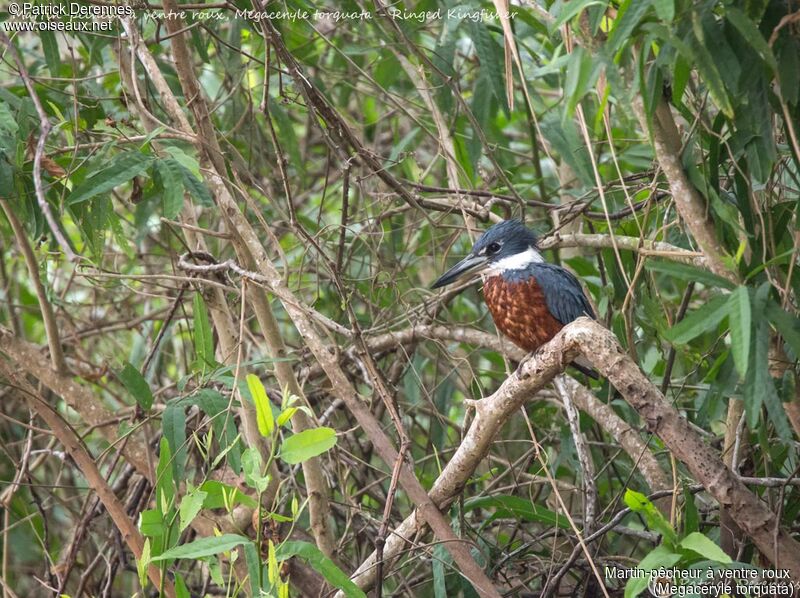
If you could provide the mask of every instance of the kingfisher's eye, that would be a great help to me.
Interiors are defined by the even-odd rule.
[[[493,242],[488,245],[487,250],[488,254],[494,254],[500,251],[501,247],[500,243],[496,242]]]

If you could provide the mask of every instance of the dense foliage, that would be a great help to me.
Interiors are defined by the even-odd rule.
[[[475,418],[468,401],[492,395],[515,368],[520,355],[499,342],[477,284],[434,293],[428,286],[492,222],[517,216],[540,233],[547,256],[580,276],[601,320],[656,387],[797,537],[800,412],[795,365],[800,349],[798,253],[800,217],[800,12],[795,1],[583,0],[525,2],[500,19],[492,3],[422,1],[413,5],[348,2],[335,7],[302,0],[266,7],[243,0],[186,8],[180,18],[169,18],[172,1],[112,14],[110,32],[3,31],[0,76],[0,366],[4,585],[20,595],[126,595],[153,590],[153,575],[169,571],[160,591],[174,595],[306,595],[326,583],[350,596],[364,595],[348,577],[418,505],[346,397],[346,381],[397,448],[408,435],[408,465],[429,491]],[[596,580],[605,567],[772,566],[633,408],[607,381],[578,378],[592,392],[571,428],[559,386],[542,389],[510,420],[444,515],[499,592],[601,595],[625,587],[626,580]],[[424,529],[379,575],[387,595],[476,595],[441,539]],[[48,404],[97,465],[92,474],[40,413]],[[138,554],[103,496],[102,482],[142,535]],[[648,475],[621,439],[632,432],[660,471]],[[26,19],[5,8],[3,26]],[[647,581],[630,580],[628,596],[644,590]],[[587,491],[595,495],[599,511],[587,514]],[[600,529],[586,553],[577,542]]]

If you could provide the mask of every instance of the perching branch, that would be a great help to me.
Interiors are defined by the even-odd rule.
[[[783,528],[774,513],[729,469],[724,464],[718,452],[703,441],[701,437],[643,374],[622,348],[612,333],[597,323],[586,318],[580,318],[564,328],[552,341],[538,351],[513,374],[490,396],[475,402],[476,416],[458,448],[428,495],[442,509],[455,499],[486,454],[500,429],[527,399],[551,381],[567,364],[581,353],[613,385],[642,418],[650,432],[656,434],[673,454],[684,463],[690,472],[723,507],[729,510],[731,516],[775,567],[788,569],[793,579],[800,579],[800,544]],[[389,536],[384,553],[384,559],[396,558],[405,546],[405,538],[411,537],[421,522],[414,512]],[[352,579],[364,590],[372,585],[374,555],[362,563]]]

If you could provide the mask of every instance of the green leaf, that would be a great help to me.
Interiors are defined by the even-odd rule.
[[[469,27],[470,37],[475,45],[475,49],[481,67],[480,71],[482,76],[475,81],[478,86],[488,83],[492,93],[504,110],[508,113],[506,86],[503,76],[504,71],[502,50],[499,44],[494,40],[485,23],[470,21]],[[481,94],[477,89],[475,98],[479,97],[486,98],[482,101],[488,103],[488,94]],[[479,106],[472,111],[477,115],[486,111]]]
[[[124,368],[117,373],[118,377],[127,390],[129,391],[139,405],[145,412],[151,409],[153,401],[153,396],[150,388],[147,382],[138,370],[131,365],[130,363],[126,362]]]
[[[571,54],[567,67],[564,88],[564,95],[567,100],[564,113],[567,118],[572,117],[579,102],[590,90],[594,84],[600,71],[601,64],[595,61],[592,55],[579,45]]]
[[[681,560],[681,555],[674,552],[664,545],[659,545],[644,557],[638,564],[637,569],[647,572],[660,567],[668,569],[672,567]],[[651,576],[648,574],[638,577],[631,577],[625,587],[624,598],[634,598],[646,589],[651,580]]]
[[[652,503],[645,495],[628,488],[625,493],[624,497],[624,501],[629,508],[643,516],[649,528],[661,534],[665,542],[673,547],[677,542],[677,536],[673,528],[663,515]]]
[[[183,172],[183,168],[178,162],[171,158],[156,161],[156,166],[160,176],[163,189],[162,202],[162,216],[168,219],[174,219],[180,212],[183,206],[184,181]]]
[[[783,338],[790,347],[796,356],[800,356],[800,319],[788,313],[776,303],[771,300],[766,304],[765,314],[768,320],[774,325],[776,330]]]
[[[690,313],[682,320],[667,331],[665,338],[671,342],[680,345],[685,344],[702,334],[717,327],[728,313],[728,296],[721,295],[716,297],[698,309]]]
[[[432,565],[433,583],[434,598],[449,598],[446,587],[445,564],[444,560],[448,554],[445,548],[440,544],[436,544],[433,551]]]
[[[255,546],[251,541],[244,545],[245,556],[251,588],[251,596],[260,596],[260,593],[262,586],[259,582],[259,580],[261,569],[261,559]]]
[[[73,205],[109,191],[120,185],[129,181],[146,170],[154,160],[154,156],[144,154],[133,150],[118,154],[111,159],[104,168],[92,174],[72,191],[65,200],[66,205]]]
[[[166,515],[173,503],[176,489],[174,481],[173,469],[171,465],[172,456],[167,439],[162,437],[160,441],[159,458],[156,471],[156,507],[162,515],[162,517]]]
[[[45,60],[52,77],[59,77],[61,61],[59,55],[58,44],[56,40],[55,35],[52,31],[40,30],[38,34],[42,47],[43,52],[45,56]]]
[[[155,561],[174,559],[197,559],[215,555],[229,551],[238,546],[250,542],[249,538],[235,534],[226,534],[216,537],[207,537],[198,539],[192,542],[169,549],[160,555],[151,559]]]
[[[680,541],[679,546],[684,549],[690,550],[707,559],[725,564],[729,564],[733,562],[731,558],[714,542],[700,532],[693,532]]]
[[[630,41],[632,32],[642,19],[651,5],[651,0],[624,0],[620,7],[612,29],[609,35],[606,45],[612,55],[626,42]]]
[[[644,265],[647,270],[666,274],[685,281],[701,283],[710,288],[720,288],[732,290],[735,288],[734,283],[720,276],[714,274],[706,270],[687,264],[677,262],[663,261],[649,261]]]
[[[137,562],[137,571],[139,579],[139,582],[142,588],[146,588],[148,584],[147,571],[148,568],[153,559],[151,561],[151,551],[149,538],[146,538],[143,547],[141,556]]]
[[[241,459],[243,472],[245,476],[245,480],[248,485],[253,488],[259,493],[263,493],[267,488],[272,476],[263,474],[263,462],[259,451],[253,447],[250,447],[244,451]]]
[[[597,5],[606,6],[607,1],[591,0],[571,0],[568,2],[557,2],[552,5],[553,9],[557,7],[560,9],[557,14],[556,19],[549,24],[548,28],[551,33],[555,31],[568,21],[572,19],[589,7]]]
[[[683,95],[691,74],[691,67],[687,59],[683,54],[677,53],[675,59],[673,70],[672,85],[672,97],[673,101],[677,106],[681,106]]]
[[[692,62],[693,61],[710,94],[720,108],[728,118],[734,118],[734,111],[726,90],[724,82],[713,57],[713,48],[706,47],[704,40],[704,35],[699,17],[694,13],[693,23],[696,39],[684,48],[688,50],[690,55],[685,56]]]
[[[207,495],[206,491],[196,488],[182,498],[179,508],[180,522],[180,530],[181,532],[187,528],[201,510]]]
[[[265,389],[259,378],[251,373],[246,376],[247,384],[253,399],[254,404],[256,409],[258,429],[262,436],[270,438],[274,430],[274,421],[269,399]]]
[[[159,509],[145,509],[140,514],[138,527],[141,533],[146,536],[155,538],[163,536],[166,531],[166,527],[164,523],[163,516]]]
[[[176,572],[175,575],[175,590],[176,598],[191,598],[190,593],[182,576]]]
[[[215,365],[213,343],[213,339],[206,306],[201,294],[197,291],[194,296],[193,304],[194,330],[194,337],[195,351],[198,359],[202,365],[201,367],[208,365],[212,366]]]
[[[162,428],[164,437],[168,440],[171,450],[174,456],[172,462],[175,479],[184,479],[186,463],[188,456],[186,441],[186,417],[184,407],[172,400],[166,407],[162,415]]]
[[[652,3],[655,9],[657,16],[663,21],[670,22],[674,19],[675,13],[675,0],[652,0]]]
[[[737,371],[741,377],[745,377],[748,372],[752,333],[752,319],[750,297],[750,290],[744,286],[740,286],[728,297],[728,313],[731,335],[731,347]]]
[[[785,443],[791,443],[793,435],[785,409],[775,387],[775,382],[770,374],[769,367],[769,340],[770,336],[769,327],[764,321],[760,321],[756,329],[754,349],[751,353],[750,374],[745,380],[743,388],[745,411],[748,425],[751,429],[756,430],[760,419],[762,405],[767,406],[767,413],[775,428],[777,434]]]
[[[732,6],[727,6],[725,14],[727,19],[738,31],[747,42],[766,63],[773,72],[778,72],[777,62],[771,48],[752,19],[739,9]]]
[[[682,486],[684,498],[684,515],[683,519],[684,525],[684,533],[687,534],[698,530],[700,520],[694,496],[686,482],[682,482]]]
[[[200,490],[206,493],[206,498],[204,499],[203,508],[210,509],[224,508],[226,503],[233,505],[240,504],[250,508],[255,508],[258,504],[253,498],[245,494],[237,488],[216,480],[207,480],[200,486]],[[228,497],[227,502],[224,496],[226,492]]]
[[[16,117],[10,105],[3,100],[0,104],[0,130],[4,131],[13,135],[19,130],[19,124],[16,120]],[[5,149],[11,149],[10,147]]]
[[[302,558],[315,570],[323,576],[328,583],[344,592],[348,598],[366,598],[366,594],[350,580],[348,576],[340,569],[315,546],[307,542],[299,541],[285,541],[276,549],[276,558],[281,561],[296,556]]]
[[[780,91],[781,95],[786,102],[791,105],[797,105],[800,95],[800,44],[795,38],[788,38],[782,45],[779,56],[779,71]]]
[[[294,414],[300,409],[296,407],[286,407],[279,415],[276,421],[277,426],[281,427],[289,423]]]
[[[334,446],[337,441],[335,430],[328,427],[317,427],[319,428],[308,429],[293,435],[286,439],[281,446],[280,457],[283,461],[289,464],[294,464],[302,462],[325,452]]]
[[[490,508],[498,509],[493,518],[499,517],[506,518],[514,517],[526,521],[539,522],[551,526],[555,526],[565,529],[572,529],[565,516],[560,516],[555,512],[523,498],[510,495],[496,495],[494,496],[478,497],[467,499],[464,503],[464,512],[468,512],[477,508],[485,509]]]

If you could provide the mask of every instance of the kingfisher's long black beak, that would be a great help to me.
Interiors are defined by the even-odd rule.
[[[488,264],[488,258],[484,256],[477,256],[470,254],[451,268],[437,280],[432,284],[431,288],[436,289],[450,284],[458,280],[480,272]]]

